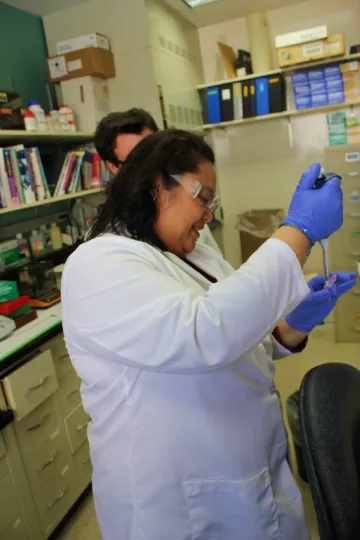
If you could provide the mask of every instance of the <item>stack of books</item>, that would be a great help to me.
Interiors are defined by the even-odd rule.
[[[81,150],[66,152],[59,151],[55,154],[45,154],[41,157],[38,148],[25,148],[22,144],[8,148],[0,148],[0,209],[23,204],[30,204],[47,199],[100,187],[108,180],[108,173],[98,154],[94,152]]]

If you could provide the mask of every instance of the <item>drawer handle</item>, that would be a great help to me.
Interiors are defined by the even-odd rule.
[[[26,428],[27,433],[28,432],[31,432],[36,430],[40,428],[45,422],[49,417],[50,415],[49,413],[45,413],[41,418],[38,424],[33,425]]]
[[[88,464],[91,460],[90,457],[86,460],[82,461],[83,466],[84,465]]]
[[[48,461],[46,462],[40,467],[36,469],[39,473],[46,469],[46,468],[54,462],[58,455],[58,451],[56,451],[52,453]]]
[[[360,252],[353,252],[349,254],[351,255],[350,256],[358,258],[359,256],[360,258]]]
[[[350,294],[354,296],[360,296],[360,291],[350,291]]]
[[[26,394],[28,394],[41,388],[46,383],[49,378],[49,376],[46,376],[41,378],[38,384],[32,387],[30,387],[26,390]]]
[[[67,397],[70,398],[76,394],[79,393],[79,389],[76,389],[72,391],[67,393]]]
[[[88,426],[89,422],[89,420],[87,421],[83,424],[77,426],[76,429],[79,432],[86,428]]]
[[[351,329],[352,330],[357,333],[360,333],[360,327],[356,327],[355,326],[351,327]]]
[[[55,505],[58,502],[63,498],[66,492],[67,488],[65,485],[61,490],[58,496],[49,503],[47,504],[47,508],[50,509],[52,509]]]
[[[360,217],[360,213],[357,213],[353,212],[355,213],[350,213],[349,212],[348,217],[353,218],[358,218]]]

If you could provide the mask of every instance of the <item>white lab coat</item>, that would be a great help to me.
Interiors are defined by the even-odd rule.
[[[92,419],[88,430],[93,468],[93,489],[98,519],[104,540],[309,540],[301,496],[286,461],[287,441],[279,402],[273,381],[274,369],[273,360],[289,353],[268,336],[279,319],[296,306],[309,292],[299,264],[292,250],[280,240],[270,239],[236,272],[218,253],[200,243],[188,259],[220,281],[214,285],[178,257],[132,239],[106,234],[79,247],[66,263],[62,286],[63,325],[67,346],[75,368],[82,380],[81,390],[84,407]]]
[[[201,243],[210,247],[214,249],[219,253],[221,253],[221,251],[217,243],[214,238],[208,225],[204,225],[206,226],[200,231],[200,239],[199,237],[197,244]]]

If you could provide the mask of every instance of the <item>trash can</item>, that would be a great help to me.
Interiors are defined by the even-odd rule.
[[[267,239],[269,239],[279,226],[284,218],[284,210],[280,209],[267,209],[259,210],[253,209],[238,215],[236,227],[239,231],[240,236],[241,256],[243,264]]]
[[[299,475],[302,480],[308,483],[301,444],[300,431],[300,411],[299,396],[301,392],[297,391],[288,398],[287,403],[287,410],[288,420],[290,428],[293,438],[295,454],[298,470]]]

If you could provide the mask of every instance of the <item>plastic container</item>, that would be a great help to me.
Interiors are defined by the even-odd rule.
[[[33,112],[34,115],[36,119],[37,125],[37,129],[40,131],[47,131],[47,129],[44,110],[42,108],[39,103],[40,102],[34,101],[30,101],[29,104],[28,109]]]
[[[42,237],[43,241],[44,248],[47,250],[51,250],[52,248],[49,229],[45,224],[44,224],[40,226],[40,233]]]
[[[36,230],[33,230],[31,235],[30,238],[30,243],[32,252],[34,256],[38,255],[38,254],[43,252],[45,249],[43,236]]]
[[[52,125],[53,131],[60,131],[61,129],[59,117],[59,111],[55,110],[51,110],[50,113],[50,114],[52,121]]]
[[[62,129],[70,130],[75,131],[76,131],[75,121],[72,109],[69,106],[65,105],[61,105],[59,109],[60,125],[61,123]],[[75,126],[75,129],[71,129],[71,126]]]
[[[47,128],[47,131],[53,131],[53,124],[51,115],[49,113],[45,115],[45,119]]]
[[[17,233],[16,236],[18,244],[18,248],[20,252],[20,255],[21,259],[29,259],[30,257],[30,252],[29,245],[27,241],[23,236],[22,233]]]
[[[28,131],[35,131],[38,129],[37,125],[37,121],[35,115],[32,110],[27,109],[24,114],[24,119],[25,129]]]
[[[57,223],[52,223],[51,227],[50,228],[50,238],[52,247],[54,250],[58,250],[62,248],[63,247],[62,234],[60,228],[55,224]]]

